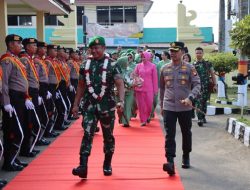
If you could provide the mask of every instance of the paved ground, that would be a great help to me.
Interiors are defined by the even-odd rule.
[[[191,154],[191,169],[181,169],[181,162],[182,153],[181,144],[181,134],[179,125],[177,128],[177,150],[176,165],[181,176],[182,181],[186,190],[250,190],[250,149],[234,138],[225,130],[227,117],[240,117],[237,115],[217,115],[207,117],[208,122],[205,127],[198,127],[197,120],[193,120],[193,126],[192,130],[193,134],[193,150]]]
[[[181,135],[179,125],[177,128],[177,156],[175,162],[186,190],[250,190],[250,148],[247,147],[227,133],[225,129],[226,125],[226,121],[228,117],[236,117],[233,115],[229,116],[221,115],[211,116],[207,117],[208,122],[205,127],[201,128],[196,124],[197,120],[194,120],[192,129],[193,133],[193,151],[191,155],[191,162],[192,168],[185,170],[181,168],[181,159],[182,155],[181,146]],[[10,181],[18,172],[4,172],[0,170],[0,176]],[[47,147],[37,147],[42,150]],[[26,161],[30,161],[33,159],[26,159]],[[248,116],[249,120],[250,116]]]

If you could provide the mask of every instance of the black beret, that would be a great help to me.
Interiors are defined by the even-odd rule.
[[[65,48],[65,53],[70,53],[70,48]]]
[[[78,53],[79,51],[79,50],[71,48],[70,50],[70,54],[73,53]]]
[[[93,46],[97,45],[101,45],[105,46],[105,41],[104,37],[100,36],[94,36],[90,41],[88,46],[90,47]]]
[[[47,44],[47,49],[56,49],[57,51],[58,46],[57,45],[49,44],[48,46]]]
[[[9,34],[11,35],[7,35],[5,39],[6,45],[8,42],[15,41],[22,41],[23,40],[21,36],[14,34]]]
[[[32,38],[26,38],[24,39],[23,39],[22,43],[25,47],[27,44],[35,43],[39,42],[36,40],[38,39]]]
[[[38,41],[37,43],[37,47],[47,47],[47,44],[44,42]]]

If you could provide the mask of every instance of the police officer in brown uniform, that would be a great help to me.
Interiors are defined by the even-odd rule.
[[[49,99],[49,103],[47,109],[48,113],[51,113],[49,123],[46,129],[45,136],[48,137],[55,137],[59,135],[60,134],[53,130],[55,122],[52,118],[54,114],[54,109],[56,97],[56,91],[59,85],[60,80],[61,82],[61,77],[59,71],[57,67],[56,56],[57,58],[57,45],[55,45],[49,44],[51,45],[47,45],[47,55],[45,59],[45,64],[47,65],[48,73],[48,89],[52,96],[53,97]]]
[[[160,77],[160,104],[162,112],[164,122],[164,126],[166,134],[165,139],[165,155],[167,159],[167,163],[163,164],[163,170],[167,172],[170,176],[175,174],[174,163],[174,158],[176,155],[176,144],[175,140],[176,130],[176,124],[177,119],[181,128],[182,136],[182,143],[183,157],[182,168],[189,168],[190,166],[189,154],[192,149],[192,134],[191,130],[192,124],[192,101],[198,94],[200,90],[200,79],[193,65],[187,63],[182,61],[182,59],[184,44],[183,42],[176,42],[169,44],[171,45],[170,50],[171,62],[168,64],[162,67]]]
[[[34,108],[34,106],[28,93],[28,82],[26,68],[22,63],[17,56],[21,52],[22,46],[21,41],[23,40],[20,36],[13,34],[6,36],[5,40],[7,48],[7,52],[0,59],[3,71],[3,87],[2,91],[3,111],[3,130],[4,154],[4,160],[3,169],[9,171],[19,171],[23,169],[24,165],[22,163],[18,164],[16,158],[18,155],[23,139],[23,128],[28,126],[28,114],[27,109]]]
[[[60,98],[59,89],[59,85],[61,81],[61,73],[59,68],[59,64],[57,58],[57,52],[58,46],[54,45],[48,45],[47,48],[47,56],[45,60],[46,63],[48,67],[48,71],[49,75],[48,74],[49,80],[49,91],[50,91],[52,95],[52,99],[56,108],[57,112],[57,116],[55,118],[55,122],[53,126],[54,129],[61,129],[64,121],[64,110],[62,102]]]
[[[1,106],[2,92],[2,68],[0,64],[0,104]],[[0,179],[0,189],[4,187],[7,183],[7,181],[3,179]],[[4,151],[2,143],[2,141],[0,138],[0,145],[1,149],[0,158],[0,162],[2,159],[3,151]]]
[[[39,124],[38,117],[36,117],[36,114],[39,113],[39,89],[39,78],[35,64],[33,59],[37,49],[37,40],[34,38],[26,38],[24,39],[23,39],[22,43],[24,47],[25,51],[20,53],[19,58],[20,56],[20,61],[25,65],[27,73],[27,77],[29,85],[29,95],[31,96],[35,109],[29,108],[32,111],[29,111],[29,122],[27,127],[24,127],[24,138],[20,152],[20,156],[33,157],[38,153],[40,152],[39,150],[35,150],[34,147],[37,140],[37,138],[39,134],[41,126]],[[32,135],[32,130],[33,132],[34,135]]]
[[[78,62],[78,56],[76,51],[72,49],[70,51],[70,58],[68,62],[68,63],[70,70],[70,81],[72,86],[73,87],[69,88],[69,96],[71,103],[71,105],[73,105],[75,97],[77,87],[78,83],[79,73],[80,68]],[[75,119],[70,115],[69,119]],[[70,113],[72,112],[72,108],[71,107],[71,111]]]
[[[60,93],[60,99],[59,97],[61,109],[65,110],[62,112],[64,120],[64,122],[62,126],[58,126],[58,129],[57,127],[54,129],[63,130],[64,130],[68,128],[68,127],[64,126],[70,124],[69,120],[68,122],[67,120],[70,108],[70,103],[68,100],[67,89],[68,89],[70,85],[69,74],[69,69],[66,60],[66,55],[65,48],[61,46],[58,46],[58,53],[57,57],[58,63],[58,67],[60,71],[61,77],[61,81],[59,84],[58,92]]]
[[[52,95],[48,90],[48,69],[46,64],[45,63],[45,59],[47,51],[47,44],[44,42],[37,42],[37,51],[34,60],[34,62],[37,67],[37,69],[39,77],[39,95],[42,99],[42,104],[40,108],[39,116],[41,124],[42,125],[41,130],[37,144],[38,145],[46,145],[50,144],[50,141],[49,141],[43,137],[43,136],[48,125],[49,119],[52,115],[52,112],[48,112],[49,101],[52,97]]]

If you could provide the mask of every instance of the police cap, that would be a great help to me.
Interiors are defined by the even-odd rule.
[[[183,42],[173,42],[169,44],[171,45],[170,46],[169,50],[178,51],[183,49],[185,45]]]

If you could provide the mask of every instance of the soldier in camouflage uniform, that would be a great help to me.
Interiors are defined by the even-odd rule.
[[[104,149],[105,157],[103,165],[103,171],[106,176],[112,175],[112,171],[111,162],[115,147],[115,140],[113,133],[115,118],[115,110],[116,106],[120,111],[123,111],[124,99],[124,85],[120,67],[116,64],[111,62],[108,56],[104,54],[105,48],[105,42],[104,38],[100,36],[97,36],[92,38],[89,44],[92,53],[92,57],[89,57],[85,63],[81,65],[78,85],[74,105],[72,111],[74,115],[78,115],[78,107],[81,99],[83,96],[83,122],[84,134],[80,149],[80,165],[76,168],[73,169],[72,174],[83,178],[87,178],[87,168],[88,158],[91,152],[92,143],[95,131],[98,121],[100,121],[104,140]],[[114,90],[114,86],[116,85],[120,101],[116,104]]]
[[[194,63],[195,68],[200,78],[201,84],[201,92],[199,96],[195,100],[195,104],[202,112],[206,113],[207,109],[207,102],[209,98],[210,94],[209,89],[209,79],[211,75],[213,82],[213,84],[216,84],[216,80],[215,78],[214,71],[213,67],[211,63],[204,60],[203,57],[203,50],[201,47],[197,47],[195,50],[196,60]],[[197,112],[198,121],[198,125],[201,127],[204,125],[202,124],[207,122],[204,114],[200,112]],[[216,90],[216,86],[214,86],[215,89],[213,90]]]

